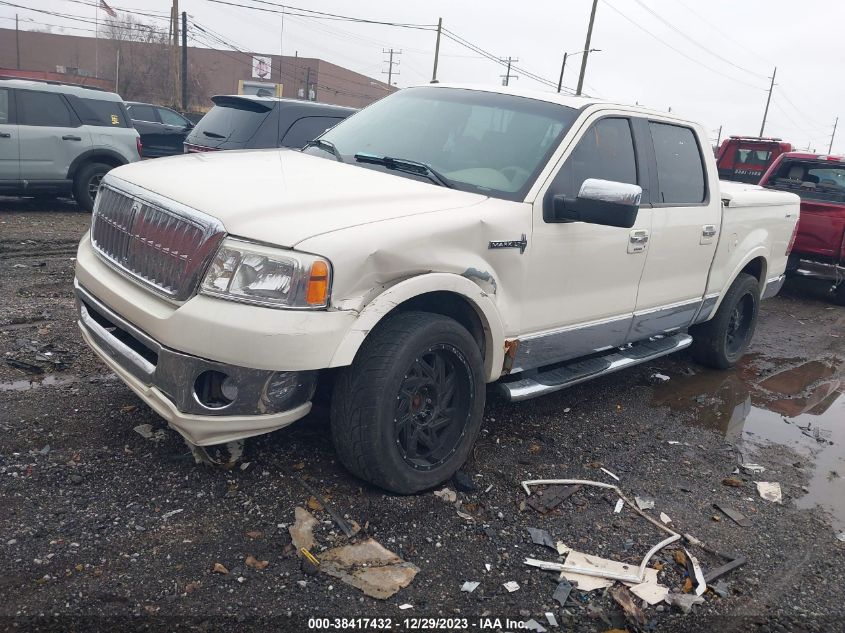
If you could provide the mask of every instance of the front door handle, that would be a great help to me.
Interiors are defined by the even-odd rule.
[[[712,243],[714,237],[717,235],[718,231],[717,226],[712,224],[702,225],[702,229],[700,243],[703,245]]]
[[[79,141],[83,140],[82,139],[81,137],[74,135],[64,135],[63,137],[62,135],[62,140]]]
[[[631,254],[642,252],[646,249],[649,238],[649,231],[642,229],[636,229],[629,232],[629,240],[627,252]]]
[[[11,138],[11,134],[7,132],[0,132],[0,138]]]

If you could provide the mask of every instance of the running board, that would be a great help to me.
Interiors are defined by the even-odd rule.
[[[557,391],[585,381],[643,363],[689,347],[693,338],[687,334],[680,333],[661,337],[655,337],[621,348],[615,348],[604,355],[585,359],[577,359],[544,371],[532,372],[531,376],[508,382],[500,382],[497,386],[506,398],[513,402],[518,402]]]

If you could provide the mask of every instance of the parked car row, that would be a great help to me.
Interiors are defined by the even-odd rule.
[[[220,96],[212,98],[214,105],[197,125],[171,108],[140,102],[124,102],[119,95],[106,91],[52,82],[0,79],[0,192],[13,195],[49,197],[71,193],[82,210],[92,210],[101,179],[111,168],[146,158],[156,158],[197,151],[283,147],[300,148],[357,110],[351,108],[287,99],[243,96]]]

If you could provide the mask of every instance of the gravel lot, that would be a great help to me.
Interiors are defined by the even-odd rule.
[[[430,493],[411,497],[390,496],[348,475],[334,457],[324,407],[290,428],[247,443],[242,462],[230,470],[196,464],[181,438],[108,372],[81,341],[75,322],[72,292],[74,247],[91,219],[67,201],[41,208],[34,202],[0,198],[0,354],[0,567],[0,621],[5,629],[56,629],[237,630],[272,625],[281,630],[307,630],[309,618],[390,617],[394,629],[412,628],[411,617],[468,618],[468,629],[481,630],[485,618],[501,618],[500,630],[517,630],[503,620],[536,620],[547,628],[546,611],[571,630],[841,630],[845,607],[845,543],[835,538],[845,527],[845,388],[845,309],[826,302],[823,287],[789,282],[781,296],[764,303],[751,354],[732,372],[703,371],[684,353],[526,403],[509,405],[490,392],[482,435],[465,470],[478,489],[457,494],[459,508]],[[614,515],[615,494],[585,487],[545,516],[528,507],[520,481],[539,478],[581,478],[615,483],[600,468],[615,472],[625,493],[655,499],[652,516],[665,511],[677,531],[694,535],[718,550],[747,556],[747,564],[725,575],[726,597],[708,591],[689,615],[665,605],[644,608],[646,624],[627,619],[608,591],[573,592],[563,608],[552,599],[558,575],[523,565],[525,556],[557,562],[556,552],[532,542],[526,527],[541,528],[576,550],[635,564],[663,535],[628,508]],[[421,570],[411,584],[386,600],[376,600],[333,577],[304,568],[287,535],[297,505],[305,507],[311,497],[302,480],[363,531]],[[349,542],[325,510],[311,509],[318,521],[314,553]],[[657,553],[661,582],[679,592],[685,580],[669,546]],[[760,499],[754,481],[780,482],[783,504]],[[713,508],[714,502],[737,509],[752,522],[742,528]],[[707,571],[725,562],[699,548],[686,546]],[[766,469],[763,474],[731,474],[741,462],[756,462]],[[269,563],[263,570],[245,565],[248,554]],[[151,424],[154,436],[147,440],[132,428]],[[459,590],[464,581],[481,582],[472,594]],[[510,594],[502,585],[515,580],[521,588]],[[228,575],[212,571],[215,562],[227,567]],[[738,487],[721,483],[734,476]]]

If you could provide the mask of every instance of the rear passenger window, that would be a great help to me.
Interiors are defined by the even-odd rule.
[[[655,150],[658,174],[658,197],[656,202],[666,204],[699,204],[705,201],[706,187],[703,163],[699,146],[694,133],[690,128],[669,124],[649,122]]]
[[[572,198],[577,196],[585,179],[592,178],[638,185],[637,167],[631,129],[627,118],[605,118],[592,125],[581,139],[573,152],[561,169],[549,191],[553,194],[562,194]]]
[[[157,122],[155,112],[153,107],[148,105],[130,105],[129,108],[130,115],[132,119],[137,120],[151,122]]]
[[[82,106],[86,111],[85,113],[79,113],[84,122],[89,125],[112,127],[129,127],[128,121],[126,120],[121,102],[85,98],[81,98]]]
[[[75,127],[77,122],[60,94],[54,93],[18,90],[18,121],[22,125],[60,127]]]
[[[342,118],[334,117],[322,117],[315,116],[311,117],[303,117],[294,122],[287,131],[281,141],[281,145],[285,147],[300,148],[310,141],[321,135],[328,129],[332,127],[342,120]]]
[[[157,108],[162,123],[173,126],[184,127],[187,122],[184,118],[172,110],[165,108]]]

